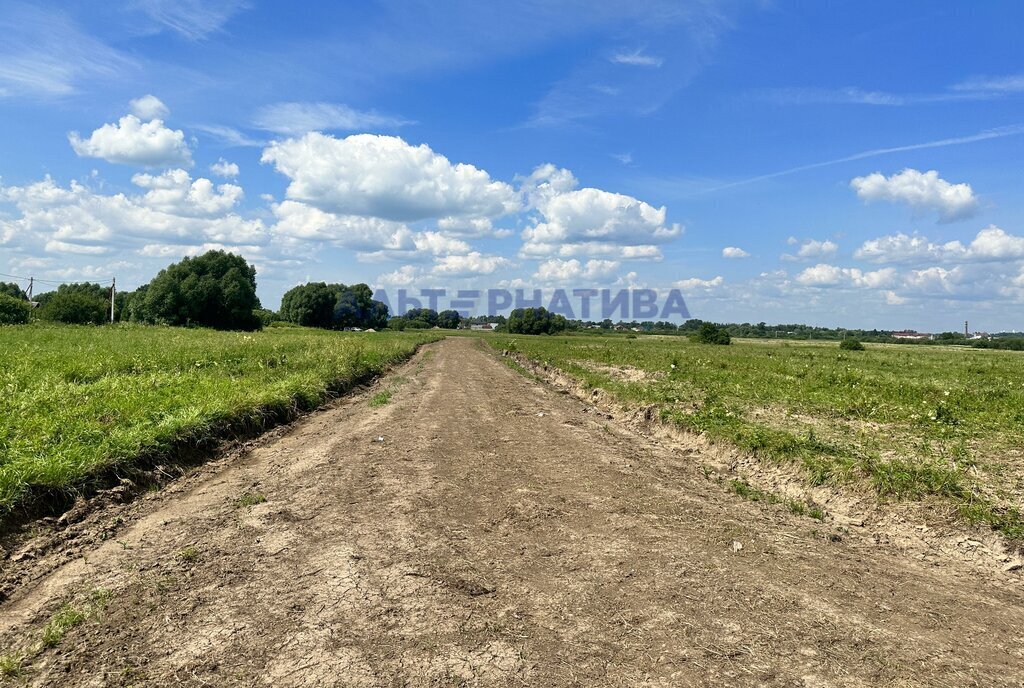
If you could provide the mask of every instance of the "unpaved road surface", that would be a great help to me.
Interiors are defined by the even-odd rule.
[[[259,441],[241,455],[214,462],[130,504],[101,509],[73,528],[61,546],[5,561],[8,598],[0,606],[0,647],[29,649],[21,676],[8,681],[33,685],[514,686],[679,686],[683,685],[898,686],[1024,686],[1024,598],[1019,579],[988,580],[954,566],[927,565],[848,533],[774,506],[744,501],[701,473],[700,456],[632,434],[572,398],[515,373],[471,339],[449,339],[425,349],[370,390],[347,398]],[[68,629],[55,648],[31,647],[44,625],[64,602],[87,610],[88,619]],[[390,403],[373,408],[369,398],[385,388],[394,391]]]

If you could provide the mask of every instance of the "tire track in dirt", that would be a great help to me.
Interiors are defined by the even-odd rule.
[[[47,553],[20,574],[9,561],[4,576],[22,580],[0,608],[0,647],[25,647],[59,605],[101,587],[111,592],[106,607],[67,633],[57,647],[35,653],[19,681],[35,685],[344,685],[348,686],[537,685],[1018,685],[1024,680],[1024,598],[1019,584],[974,578],[955,566],[927,566],[775,507],[746,503],[703,477],[698,460],[641,438],[590,413],[587,405],[512,372],[470,339],[451,338],[424,350],[371,391],[345,399],[260,442],[240,459],[207,467],[129,506],[94,515],[91,523],[109,539],[84,537],[76,558]],[[390,404],[370,409],[369,395],[387,385],[395,391]]]

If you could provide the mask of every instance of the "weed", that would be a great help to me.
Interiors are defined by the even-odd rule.
[[[0,678],[17,678],[21,676],[24,670],[23,666],[24,656],[22,653],[12,651],[4,654],[0,655]]]
[[[376,394],[370,399],[369,404],[371,407],[375,408],[383,406],[389,403],[393,394],[391,390],[384,390]]]
[[[54,615],[46,625],[43,630],[41,639],[44,646],[49,647],[54,647],[59,644],[68,631],[84,622],[87,618],[87,612],[69,603],[65,603]]]
[[[193,563],[199,559],[199,552],[197,548],[193,546],[188,546],[176,552],[175,556],[178,560],[184,563]]]
[[[786,498],[750,485],[745,481],[738,479],[732,479],[729,484],[730,489],[741,497],[750,501],[774,504],[782,504],[794,515],[810,517],[820,521],[825,519],[825,512],[819,507],[794,499]]]
[[[236,507],[241,508],[249,507],[261,504],[267,501],[267,498],[262,493],[247,492],[237,499],[235,502]]]

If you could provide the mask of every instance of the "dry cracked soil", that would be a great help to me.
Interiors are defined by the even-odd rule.
[[[995,580],[958,566],[919,562],[836,527],[790,513],[781,506],[745,501],[702,473],[700,455],[634,433],[572,397],[511,370],[473,339],[451,338],[426,348],[368,389],[353,394],[126,504],[111,503],[63,530],[57,545],[28,544],[1,563],[0,648],[23,658],[4,680],[15,686],[613,686],[762,685],[807,686],[1024,686],[1024,596],[1019,577]],[[39,640],[48,621],[63,607],[82,613],[50,647]],[[393,394],[383,406],[368,403],[384,389]]]

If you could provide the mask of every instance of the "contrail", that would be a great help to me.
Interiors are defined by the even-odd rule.
[[[985,130],[969,136],[949,138],[928,142],[895,147],[874,149],[827,161],[803,165],[730,183],[704,190],[700,193],[708,193],[800,172],[892,153],[965,144],[986,140],[1024,134],[1024,125],[1012,125]]]

